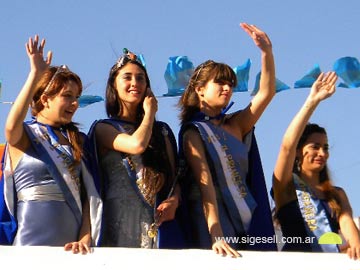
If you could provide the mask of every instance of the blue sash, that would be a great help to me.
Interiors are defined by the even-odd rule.
[[[159,227],[158,240],[158,244],[159,248],[176,249],[185,247],[183,232],[178,223],[177,218],[173,220],[165,222]],[[111,125],[121,132],[126,133],[130,133],[124,127],[123,125],[129,124],[128,122],[115,119],[104,119],[100,120],[96,120],[91,126],[88,133],[89,139],[88,144],[89,142],[88,148],[90,151],[93,158],[91,161],[92,167],[97,168],[99,163],[99,159],[97,151],[97,145],[95,133],[95,130],[97,123],[107,123]],[[136,183],[136,174],[134,170],[132,170],[130,164],[123,153],[124,158],[122,159],[124,165],[127,170],[129,177],[131,181],[131,184],[148,209],[154,210],[145,200],[138,187]],[[169,139],[173,148],[174,153],[177,153],[176,139],[172,131],[169,126],[165,123],[160,121],[156,121],[156,124],[160,125],[162,129],[165,129],[163,133],[167,133],[166,135]],[[101,181],[101,174],[98,169],[95,173],[98,185],[102,186]],[[158,195],[156,201],[157,205],[167,197],[161,198]]]
[[[317,240],[326,232],[332,232],[328,218],[326,213],[326,209],[322,201],[314,196],[310,191],[308,187],[304,181],[300,179],[298,175],[293,174],[293,179],[295,187],[299,205],[300,210],[305,224],[306,230],[309,236],[315,236]],[[311,245],[313,251],[322,252],[339,252],[338,246],[334,244],[319,244],[313,241]]]
[[[258,206],[254,211],[251,219],[251,223],[247,235],[250,237],[274,237],[275,234],[273,224],[272,216],[270,208],[267,189],[260,156],[253,128],[253,131],[248,134],[245,139],[246,145],[250,148],[248,154],[248,168],[246,178],[246,185]],[[193,179],[187,180],[187,177],[182,179],[181,186],[182,196],[184,196],[183,205],[184,211],[184,220],[189,219],[187,212],[188,207],[186,198],[188,197],[189,188],[189,181]],[[256,250],[273,251],[277,250],[277,244],[272,242],[268,243],[261,242],[254,245],[249,245],[245,248],[248,250]],[[188,128],[194,126],[194,122],[192,122],[183,124],[179,133],[179,156],[181,160],[186,161],[183,150],[183,134]],[[184,231],[188,233],[193,229],[186,223],[184,225]],[[241,231],[239,235],[244,235],[245,231]],[[208,140],[202,137],[204,143]],[[237,139],[236,147],[238,147],[239,141]],[[199,121],[204,120],[206,121],[206,119],[199,119]],[[191,239],[188,240],[191,246]],[[241,141],[242,146],[239,147],[244,147]]]
[[[27,124],[39,126],[33,120],[32,122],[24,124],[24,130],[28,135],[31,143],[38,155],[39,159],[46,163],[49,171],[62,190],[65,198],[73,212],[79,224],[82,222],[82,207],[80,202],[80,208],[70,189],[65,182],[63,173],[67,173],[61,170],[59,171],[57,166],[62,165],[62,162],[57,162],[53,160],[53,156],[49,155],[49,151],[52,151],[56,153],[57,158],[64,158],[63,153],[58,153],[56,151],[57,147],[52,147],[48,141],[41,140],[46,138],[51,135],[42,134],[41,138],[37,138],[38,134],[35,135],[33,128],[28,126]],[[16,194],[13,177],[12,176],[11,164],[9,155],[4,154],[3,160],[6,157],[6,165],[4,169],[3,178],[0,182],[0,216],[1,220],[0,227],[0,244],[12,244],[15,238],[17,227],[16,214]],[[102,202],[97,189],[94,183],[92,175],[89,173],[87,165],[83,160],[81,163],[81,170],[83,182],[84,183],[90,206],[90,215],[91,231],[92,245],[98,245],[101,223],[102,209]]]
[[[248,154],[248,147],[222,129],[221,131],[209,122],[192,122],[197,127],[204,142],[207,150],[213,161],[218,183],[233,224],[238,234],[246,232],[249,230],[253,213],[257,205],[253,197],[246,184],[246,176],[248,168],[241,168],[240,161],[233,159],[234,153],[240,151],[240,148],[244,148],[246,159]]]
[[[48,130],[48,134],[43,132],[36,121],[32,121],[24,124],[24,129],[28,135],[31,143],[41,160],[47,164],[47,168],[62,191],[66,201],[73,212],[76,219],[79,224],[82,224],[82,205],[78,183],[80,182],[80,179],[75,179],[72,171],[68,167],[68,162],[73,162],[71,153],[69,153],[59,145],[55,134]],[[90,215],[91,233],[92,245],[95,246],[99,243],[100,234],[102,211],[102,202],[97,188],[92,175],[89,171],[86,156],[81,161],[81,175],[89,203],[90,209]]]
[[[54,139],[51,133],[44,133],[36,122],[31,122],[27,124],[24,124],[24,128],[29,137],[32,145],[38,154],[40,159],[46,164],[47,164],[47,168],[62,191],[66,201],[69,205],[72,210],[75,217],[78,223],[81,224],[82,220],[82,207],[80,197],[80,192],[72,176],[67,168],[67,164],[69,157],[64,152],[60,150],[59,143],[55,144]],[[52,143],[48,141],[50,139]]]
[[[133,187],[135,191],[142,200],[144,204],[147,208],[149,208],[153,209],[153,207],[147,202],[138,186],[136,182],[138,177],[137,178],[136,169],[129,162],[128,158],[127,157],[128,155],[124,153],[121,153],[122,157],[123,164],[125,167],[129,177],[131,184]],[[133,126],[132,125],[130,126],[129,122],[117,119],[103,119],[96,122],[106,123],[111,125],[119,131],[123,133],[129,134],[130,130]]]

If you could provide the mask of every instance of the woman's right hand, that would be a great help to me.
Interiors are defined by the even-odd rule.
[[[158,109],[158,103],[156,98],[150,88],[148,88],[147,91],[143,104],[143,108],[146,115],[148,113],[153,114],[154,117]]]
[[[34,40],[30,37],[28,41],[25,45],[26,47],[26,51],[30,61],[30,65],[31,71],[43,73],[49,66],[51,63],[52,57],[52,53],[50,50],[47,54],[47,56],[45,60],[44,57],[43,52],[45,44],[45,39],[41,39],[40,45],[39,42],[39,36],[35,34]]]
[[[212,246],[212,250],[213,250],[218,254],[223,255],[221,256],[226,256],[228,255],[234,258],[239,257],[241,257],[240,253],[239,253],[228,245],[224,240],[217,240],[219,241],[215,241]]]

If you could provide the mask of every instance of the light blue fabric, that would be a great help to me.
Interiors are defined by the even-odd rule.
[[[79,107],[85,107],[94,103],[99,102],[104,100],[101,96],[87,95],[81,95],[78,101],[79,101]]]
[[[337,87],[352,88],[356,88],[360,86],[360,64],[357,58],[353,57],[344,57],[337,60],[336,60],[333,66],[333,69],[336,73],[343,81],[343,83],[339,83]]]
[[[321,70],[318,64],[315,64],[314,67],[299,80],[297,80],[294,84],[294,88],[311,88],[312,85],[316,80],[320,74],[321,72]]]
[[[143,54],[139,54],[137,55],[137,59],[140,63],[141,61],[141,63],[146,69],[146,62],[144,57]]]
[[[237,79],[237,85],[233,90],[233,92],[244,92],[248,91],[249,71],[251,66],[251,62],[250,59],[246,59],[248,60],[242,65],[234,67],[233,69],[236,75]]]
[[[188,58],[187,56],[174,56],[169,58],[168,63],[164,75],[167,85],[168,89],[168,93],[163,96],[177,96],[181,95],[184,91],[187,85],[194,70],[194,66],[192,62]]]
[[[279,92],[285,90],[290,89],[290,87],[280,80],[276,78],[276,87],[275,85],[276,92]],[[261,73],[262,72],[259,72],[256,77],[256,79],[254,89],[251,94],[253,96],[258,92],[259,88]]]

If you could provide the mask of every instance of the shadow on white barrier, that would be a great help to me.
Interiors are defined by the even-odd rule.
[[[241,270],[252,269],[302,269],[351,270],[360,269],[360,261],[354,261],[349,259],[346,254],[314,253],[286,252],[260,252],[242,251],[242,258],[236,258],[224,257],[217,255],[210,250],[197,250],[193,249],[185,250],[153,250],[121,248],[94,248],[92,254],[82,255],[76,255],[69,252],[65,252],[62,247],[18,247],[0,246],[0,260],[1,270],[10,268],[31,270],[54,269],[70,270],[75,269],[98,270],[109,269],[124,270],[128,269],[161,270],[175,270],[179,269],[186,270],[194,269],[205,270],[232,270],[237,269]]]

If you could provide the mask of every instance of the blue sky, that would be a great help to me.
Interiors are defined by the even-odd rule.
[[[283,134],[288,124],[307,96],[309,89],[293,89],[294,82],[299,79],[317,63],[323,71],[331,70],[336,59],[346,56],[360,57],[359,17],[360,5],[359,0],[338,1],[312,0],[294,1],[272,0],[253,0],[249,1],[235,0],[185,0],[177,1],[155,0],[135,0],[126,2],[119,0],[87,1],[1,0],[0,33],[1,37],[0,58],[0,79],[2,83],[1,101],[13,101],[21,88],[30,69],[24,45],[29,37],[38,34],[47,40],[46,50],[53,50],[53,65],[67,64],[74,72],[79,74],[86,88],[84,93],[103,96],[108,72],[123,47],[144,54],[154,93],[158,96],[168,93],[164,75],[169,56],[183,55],[188,56],[195,66],[208,59],[225,62],[234,67],[243,64],[249,57],[252,62],[250,72],[249,89],[254,88],[254,79],[260,68],[260,53],[248,36],[239,27],[240,21],[255,24],[266,32],[272,40],[276,64],[277,77],[292,88],[277,94],[256,126],[256,132],[268,188],[271,184],[271,175]],[[359,128],[357,118],[360,112],[360,89],[350,89],[338,88],[334,96],[322,103],[311,120],[327,128],[331,154],[329,164],[335,184],[344,188],[352,205],[355,217],[360,215],[360,199],[358,195],[360,184]],[[176,103],[179,98],[161,97],[159,101],[158,119],[169,123],[176,134],[179,130]],[[86,133],[93,120],[105,117],[104,103],[100,102],[78,110],[75,119]],[[233,97],[234,105],[232,110],[242,109],[251,99],[250,93],[235,93]],[[0,104],[0,123],[3,128],[10,104]],[[4,142],[4,134],[0,131],[0,142]]]

